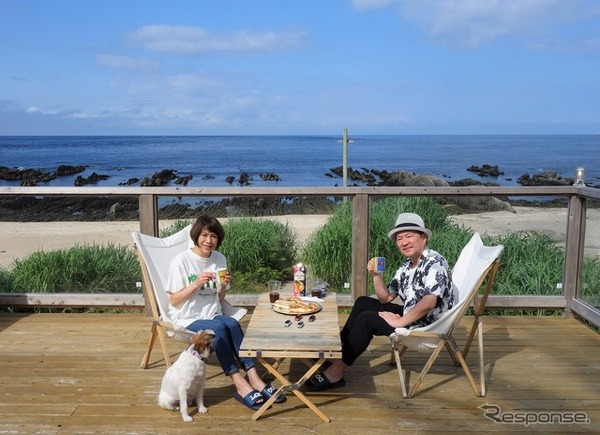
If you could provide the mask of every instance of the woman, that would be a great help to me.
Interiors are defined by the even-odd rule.
[[[251,358],[241,358],[238,353],[243,337],[243,332],[238,321],[223,314],[221,305],[224,299],[231,280],[229,273],[220,281],[217,274],[218,269],[227,268],[227,258],[217,251],[225,236],[223,227],[217,219],[202,214],[191,227],[190,234],[194,246],[173,258],[170,265],[166,292],[170,299],[169,313],[174,323],[191,331],[208,330],[214,331],[214,349],[224,373],[231,377],[236,389],[234,398],[249,408],[256,410],[276,392],[275,388],[265,383],[258,374],[255,360]],[[282,395],[275,402],[280,403],[287,399]],[[240,373],[239,365],[245,370],[247,378]]]

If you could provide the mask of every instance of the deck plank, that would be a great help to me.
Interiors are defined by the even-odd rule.
[[[389,365],[390,349],[387,337],[376,337],[366,353],[347,371],[347,388],[320,393],[309,393],[312,399],[333,421],[324,424],[292,394],[284,405],[277,405],[256,422],[251,420],[252,413],[232,399],[233,385],[222,373],[214,357],[210,359],[206,394],[207,414],[194,416],[194,423],[184,423],[178,413],[159,409],[156,400],[165,366],[161,361],[145,371],[139,368],[149,334],[149,321],[141,313],[118,314],[0,314],[0,433],[170,433],[189,433],[286,432],[345,433],[349,430],[372,433],[476,432],[483,433],[531,432],[592,433],[600,431],[600,335],[575,320],[558,317],[486,317],[484,323],[487,397],[475,397],[465,377],[445,353],[440,356],[413,399],[402,399],[396,368]],[[552,412],[562,415],[580,413],[590,421],[586,424],[518,424],[496,423],[479,408],[487,403],[496,406],[506,415],[526,414],[540,418]],[[428,356],[410,351],[403,360],[412,382]],[[298,361],[285,361],[282,369],[285,374],[300,375],[306,368]],[[467,358],[476,378],[476,345]],[[175,357],[185,345],[170,340],[169,348]],[[471,319],[467,318],[459,328],[458,338],[469,329]],[[151,360],[160,358],[160,351],[155,349]]]

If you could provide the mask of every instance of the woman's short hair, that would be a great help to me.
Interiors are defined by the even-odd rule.
[[[190,231],[190,236],[195,246],[198,241],[198,239],[203,229],[205,228],[209,231],[217,235],[218,239],[216,249],[218,249],[223,241],[225,236],[225,232],[221,224],[217,219],[207,215],[200,215],[195,222],[192,227]]]

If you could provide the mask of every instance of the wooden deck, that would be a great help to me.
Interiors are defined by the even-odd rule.
[[[376,338],[366,354],[347,372],[348,387],[325,393],[310,393],[311,397],[333,421],[324,423],[292,395],[285,404],[277,405],[256,422],[251,420],[252,412],[232,399],[233,387],[212,356],[205,402],[209,409],[208,414],[196,415],[193,409],[194,422],[184,424],[179,413],[163,410],[155,404],[165,366],[160,362],[145,371],[139,368],[149,334],[149,320],[141,314],[0,314],[0,433],[119,433],[147,434],[198,433],[353,433],[530,432],[591,433],[600,431],[600,335],[576,321],[555,317],[487,317],[485,321],[487,397],[475,397],[460,369],[453,366],[447,354],[440,357],[413,399],[402,399],[395,366],[389,366],[389,346],[387,338]],[[425,361],[425,355],[407,353],[405,367],[413,370]],[[494,422],[480,406],[489,405],[487,413],[508,420],[528,419],[530,424]],[[587,419],[587,423],[562,424],[546,422],[552,415],[556,419]],[[476,377],[476,346],[467,357]],[[170,340],[170,347],[175,355],[184,345]],[[300,373],[303,368],[294,364],[286,370]],[[160,358],[159,349],[154,349],[153,358]]]

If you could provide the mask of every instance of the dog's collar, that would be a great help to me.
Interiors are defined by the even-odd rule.
[[[192,347],[191,346],[188,350],[189,353],[193,356],[197,358],[201,361],[205,362],[206,360],[206,358],[199,353]]]

